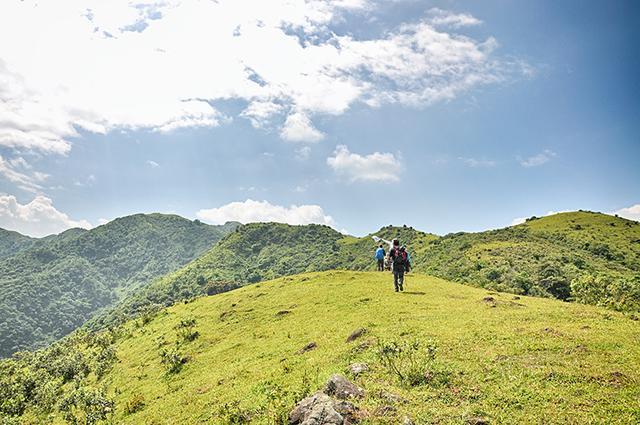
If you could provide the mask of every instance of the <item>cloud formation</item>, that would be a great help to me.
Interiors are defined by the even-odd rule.
[[[519,158],[518,160],[523,167],[534,167],[542,165],[548,162],[552,159],[558,155],[549,149],[545,149],[544,151],[536,155],[523,159]]]
[[[30,202],[26,204],[20,204],[14,196],[10,195],[0,195],[0,227],[5,229],[17,231],[23,234],[35,237],[40,237],[52,234],[56,234],[73,227],[92,228],[91,224],[85,220],[73,220],[66,214],[60,211],[55,208],[51,199],[42,195],[38,195]]]
[[[467,166],[475,168],[484,167],[493,167],[497,164],[494,160],[490,160],[485,158],[479,159],[475,158],[471,158],[459,157],[459,160],[464,162]]]
[[[335,223],[332,217],[326,214],[320,206],[316,205],[292,205],[288,207],[270,204],[268,201],[257,201],[250,199],[243,202],[232,202],[217,208],[205,209],[199,210],[196,214],[199,219],[214,224],[223,224],[229,221],[237,221],[241,223],[260,222],[273,222],[286,223],[294,225],[301,225],[315,223],[335,227]]]
[[[383,153],[377,152],[367,155],[362,155],[350,152],[347,146],[343,145],[336,146],[333,156],[327,157],[327,164],[339,175],[345,177],[351,182],[362,181],[395,182],[399,181],[401,172],[403,167],[400,158],[391,153]]]
[[[457,14],[437,8],[433,8],[428,11],[429,20],[427,21],[434,26],[438,27],[441,26],[456,28],[471,26],[476,26],[482,24],[482,21],[469,14]]]
[[[612,213],[613,215],[617,215],[624,218],[631,220],[640,221],[640,204],[635,204],[629,207],[620,209]]]
[[[372,106],[393,103],[418,106],[452,98],[474,87],[503,80],[523,66],[495,58],[495,39],[478,40],[446,30],[480,22],[471,16],[433,10],[421,20],[399,26],[371,39],[360,39],[335,32],[332,26],[347,14],[364,22],[375,9],[375,0],[229,0],[209,1],[187,0],[110,0],[71,0],[60,2],[24,1],[0,2],[0,145],[19,151],[31,151],[67,155],[79,129],[103,134],[116,129],[132,130],[141,129],[165,132],[187,127],[214,127],[232,120],[214,107],[218,100],[240,100],[246,105],[239,115],[258,128],[276,128],[284,140],[315,143],[325,136],[312,122],[317,115],[340,115],[357,102]]]
[[[42,184],[49,176],[43,172],[33,171],[31,165],[26,162],[23,157],[16,157],[6,161],[0,154],[0,174],[9,181],[15,184],[20,188],[28,192],[34,193],[39,192],[42,188]]]

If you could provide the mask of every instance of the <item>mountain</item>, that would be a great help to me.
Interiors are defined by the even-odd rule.
[[[203,255],[177,271],[158,279],[142,290],[127,298],[113,310],[98,316],[88,324],[95,329],[124,321],[153,307],[168,306],[175,302],[203,295],[210,295],[260,281],[304,272],[340,269],[365,270],[371,269],[373,241],[370,236],[359,238],[344,235],[327,226],[314,224],[297,226],[278,223],[251,223],[237,228]],[[376,233],[385,238],[398,237],[417,246],[438,237],[406,227],[387,226]]]
[[[29,248],[38,239],[31,238],[14,231],[11,231],[0,228],[0,259],[8,257],[16,254],[19,252]]]
[[[433,241],[423,250],[418,251],[416,269],[443,278],[486,288],[520,294],[552,297],[601,305],[621,310],[640,310],[640,223],[599,213],[580,211],[558,214],[541,218],[532,217],[523,224],[502,229],[478,233],[459,233],[448,235]]]
[[[200,255],[235,227],[235,223],[219,226],[211,226],[172,215],[152,214],[138,214],[115,220],[91,230],[71,229],[60,234],[33,241],[30,246],[15,254],[0,260],[0,356],[5,356],[22,349],[43,346],[77,328],[100,309],[108,307],[137,290],[153,279],[179,268]]]
[[[441,237],[406,227],[386,226],[374,234],[389,240],[397,238],[407,245],[416,271],[475,286],[518,294],[557,298],[605,306],[619,310],[640,311],[640,225],[636,222],[603,214],[587,212],[576,212],[529,219],[525,224],[479,233],[456,233]],[[150,309],[206,294],[210,295],[262,280],[304,272],[336,269],[374,270],[373,252],[375,245],[370,235],[361,238],[345,236],[326,226],[317,225],[297,226],[273,223],[255,223],[241,226],[200,257],[177,271],[156,280],[146,288],[127,298],[113,310],[98,316],[90,325],[94,329],[121,322]]]
[[[47,349],[0,362],[0,414],[9,423],[96,423],[101,422],[129,424],[148,423],[283,424],[296,404],[322,388],[332,374],[342,374],[364,391],[363,395],[333,406],[367,424],[430,423],[610,423],[631,424],[640,423],[640,328],[631,316],[597,307],[546,299],[493,292],[420,274],[409,275],[405,293],[394,293],[389,273],[332,271],[290,276],[183,303],[98,334],[77,333]]]

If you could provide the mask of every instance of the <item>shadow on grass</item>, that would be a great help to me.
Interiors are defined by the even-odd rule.
[[[414,295],[426,295],[426,292],[416,291],[404,291],[401,293],[405,294]]]

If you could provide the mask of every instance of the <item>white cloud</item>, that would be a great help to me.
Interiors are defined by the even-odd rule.
[[[471,167],[477,168],[480,167],[493,167],[497,164],[496,163],[495,161],[483,158],[481,159],[471,158],[459,157],[458,159],[463,162],[467,165]]]
[[[520,164],[524,167],[534,167],[542,165],[548,162],[552,159],[557,156],[557,153],[547,149],[542,152],[536,155],[523,159],[519,158]]]
[[[457,14],[437,8],[433,8],[428,11],[428,15],[430,16],[429,22],[435,26],[449,26],[455,28],[459,28],[467,26],[476,26],[482,24],[482,21],[469,14]]]
[[[36,237],[40,237],[52,234],[56,234],[73,227],[92,228],[91,224],[85,220],[73,220],[66,214],[58,210],[54,207],[51,199],[42,195],[38,195],[30,202],[26,204],[20,204],[14,196],[10,195],[0,195],[0,227],[11,230],[14,230],[27,235]]]
[[[428,14],[423,20],[396,28],[387,28],[381,36],[363,40],[335,32],[330,26],[352,13],[354,20],[369,18],[358,12],[374,10],[375,0],[220,0],[216,1],[158,0],[139,1],[123,0],[68,0],[61,2],[26,1],[0,1],[0,145],[19,151],[34,151],[64,155],[69,152],[73,138],[80,137],[77,128],[103,134],[115,129],[169,131],[187,127],[217,126],[229,121],[213,106],[217,100],[240,100],[247,105],[240,114],[258,128],[276,127],[284,140],[314,142],[325,137],[313,124],[314,117],[321,114],[339,115],[358,102],[373,106],[391,103],[419,106],[453,98],[474,87],[503,80],[524,66],[494,58],[495,39],[479,40],[449,32],[445,28],[475,24],[477,20],[469,15],[455,15],[442,12]]]
[[[620,209],[610,214],[617,215],[624,218],[631,220],[640,221],[640,204],[636,204],[629,207]]]
[[[20,188],[28,192],[35,193],[40,192],[42,188],[42,183],[49,177],[47,174],[36,171],[32,171],[32,167],[21,157],[5,160],[0,154],[0,175]]]
[[[285,140],[293,142],[304,142],[313,143],[321,140],[324,138],[324,134],[316,129],[307,115],[300,112],[294,112],[288,116],[280,133],[281,137]]]
[[[158,163],[152,160],[148,160],[147,159],[146,164],[153,168],[156,168],[160,166]]]
[[[286,223],[296,225],[301,225],[314,223],[319,224],[323,224],[335,227],[335,223],[332,217],[326,214],[320,206],[316,205],[293,205],[286,207],[272,204],[267,201],[257,201],[250,199],[243,202],[233,202],[222,206],[218,208],[204,209],[200,210],[196,214],[199,219],[214,224],[223,224],[228,221],[237,221],[242,223],[259,222],[275,222]]]
[[[376,152],[365,156],[350,152],[347,146],[343,145],[336,146],[333,156],[327,157],[327,164],[339,175],[346,177],[352,182],[359,181],[399,182],[399,175],[402,170],[402,164],[400,159],[391,153],[382,153]]]
[[[308,146],[304,146],[295,150],[295,158],[301,161],[304,161],[309,159],[311,154],[311,148]]]

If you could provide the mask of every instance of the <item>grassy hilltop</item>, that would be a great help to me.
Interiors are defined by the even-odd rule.
[[[8,362],[0,370],[0,394],[7,397],[3,407],[13,406],[25,423],[33,423],[105,417],[115,423],[173,424],[178,423],[282,423],[297,401],[320,388],[332,373],[343,373],[366,391],[365,398],[355,401],[363,423],[398,424],[406,415],[416,423],[471,423],[480,419],[495,423],[639,423],[640,413],[640,326],[627,316],[600,308],[547,299],[499,294],[418,274],[409,274],[406,293],[393,294],[389,273],[331,271],[286,277],[181,304],[126,324],[114,333],[103,334],[101,341],[67,346],[55,366],[47,366],[49,382],[68,383],[57,386],[33,385],[32,398],[43,401],[37,406],[13,401],[21,395],[16,389],[38,373],[32,365],[46,363],[46,353],[10,362],[14,375],[7,375]],[[379,352],[391,353],[395,343],[417,360],[415,367],[407,367],[397,357],[404,380],[386,366]],[[363,361],[371,369],[356,378],[347,373],[348,365]],[[345,340],[354,330],[365,328],[364,334],[350,343]],[[118,358],[110,363],[105,360],[108,349]],[[64,359],[74,359],[75,368],[70,368]],[[313,341],[316,348],[300,350]],[[410,348],[417,341],[417,351]]]
[[[412,255],[415,270],[458,282],[511,293],[563,299],[604,306],[619,310],[640,311],[640,225],[636,222],[602,214],[586,212],[575,212],[528,220],[525,224],[481,233],[456,233],[441,237],[406,227],[386,226],[374,234],[389,240],[396,237],[407,245]],[[254,223],[239,227],[199,258],[173,273],[164,276],[125,300],[114,310],[97,318],[92,327],[96,328],[123,321],[153,306],[168,306],[174,302],[203,295],[210,295],[248,284],[296,273],[337,269],[362,271],[374,269],[373,252],[375,245],[370,235],[360,238],[343,235],[328,227],[319,225],[296,226],[274,223]]]

